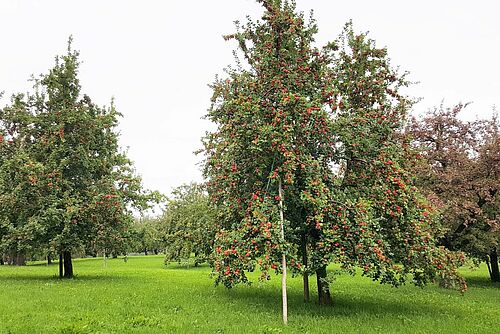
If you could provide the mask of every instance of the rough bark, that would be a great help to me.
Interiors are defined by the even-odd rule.
[[[64,278],[72,278],[73,276],[73,269],[71,256],[71,252],[69,251],[65,251],[63,252],[64,264]]]
[[[328,282],[326,281],[327,277],[327,273],[326,266],[324,266],[316,270],[317,283],[318,291],[318,301],[320,305],[330,305],[332,304],[330,292]]]
[[[490,278],[492,282],[500,282],[500,281],[499,260],[496,248],[492,248],[489,255],[490,261],[491,270],[490,273]]]

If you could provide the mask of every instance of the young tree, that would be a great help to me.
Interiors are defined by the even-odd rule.
[[[248,280],[245,273],[259,267],[265,280],[271,269],[281,272],[288,266],[296,273],[304,274],[304,291],[307,298],[307,275],[316,272],[320,304],[330,304],[326,267],[330,262],[339,262],[352,273],[355,266],[363,266],[363,274],[393,285],[402,284],[411,273],[416,284],[425,284],[439,274],[460,281],[456,273],[454,255],[435,247],[433,237],[434,230],[427,215],[426,204],[417,194],[405,169],[405,157],[397,133],[411,103],[396,91],[407,82],[389,67],[385,49],[377,49],[365,35],[355,35],[349,25],[339,41],[329,44],[320,50],[312,46],[317,29],[312,18],[307,24],[302,14],[295,13],[295,3],[284,1],[259,1],[266,9],[262,22],[249,22],[227,38],[236,40],[246,62],[245,68],[239,61],[237,68],[228,70],[228,79],[215,81],[212,107],[206,116],[219,127],[204,139],[206,160],[205,169],[210,194],[218,210],[214,267],[217,282],[229,287]]]
[[[78,52],[72,50],[70,41],[67,54],[56,58],[56,64],[48,73],[35,80],[34,94],[14,96],[12,105],[2,109],[0,131],[4,142],[2,148],[11,152],[1,165],[0,193],[9,200],[2,201],[1,220],[11,230],[3,236],[2,241],[14,238],[30,247],[49,246],[59,255],[59,273],[61,277],[73,277],[71,251],[92,242],[101,243],[112,235],[120,234],[127,220],[131,219],[131,206],[141,209],[147,206],[148,201],[157,197],[157,193],[147,193],[142,191],[139,177],[135,176],[130,160],[119,149],[116,129],[119,115],[113,104],[108,108],[101,108],[94,104],[88,96],[82,95],[78,77]]]
[[[183,185],[173,190],[172,195],[167,202],[167,207],[161,219],[160,229],[165,245],[165,262],[168,263],[174,261],[180,262],[189,260],[193,252],[195,257],[195,266],[201,263],[208,261],[209,256],[212,252],[215,235],[215,217],[213,207],[210,202],[204,186],[200,184],[193,183]]]
[[[496,114],[492,119],[469,122],[462,121],[459,116],[467,104],[459,104],[452,108],[437,107],[419,119],[413,118],[407,130],[413,141],[413,145],[421,151],[425,161],[416,168],[419,185],[430,198],[434,198],[440,209],[441,222],[447,230],[442,241],[447,248],[463,251],[476,260],[487,261],[492,281],[500,281],[500,273],[498,267],[498,257],[500,237],[498,210],[499,206],[500,172],[500,138],[498,130],[498,121]]]

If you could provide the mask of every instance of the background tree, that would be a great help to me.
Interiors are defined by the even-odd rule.
[[[165,246],[165,263],[175,261],[179,262],[189,260],[194,253],[194,261],[195,266],[201,263],[208,261],[209,256],[212,252],[215,235],[215,216],[213,207],[209,199],[204,186],[200,184],[193,183],[183,185],[173,190],[171,197],[168,199],[166,209],[161,219],[161,229]]]
[[[459,104],[451,108],[441,106],[430,111],[419,119],[413,118],[408,128],[408,133],[412,138],[414,146],[420,150],[425,159],[417,168],[419,186],[426,192],[427,196],[435,201],[440,209],[441,222],[447,230],[442,240],[443,244],[450,249],[462,250],[478,261],[487,261],[492,281],[500,281],[500,274],[498,268],[498,255],[500,236],[498,212],[499,206],[500,172],[500,142],[498,128],[499,123],[495,114],[492,119],[467,122],[460,119],[459,114],[467,104]]]
[[[227,38],[236,40],[246,63],[237,62],[237,69],[228,69],[228,79],[215,81],[213,103],[207,117],[219,127],[204,139],[206,159],[205,169],[210,195],[217,207],[217,230],[214,266],[217,282],[229,287],[248,280],[245,273],[259,267],[263,278],[269,278],[270,269],[282,271],[281,258],[285,253],[290,267],[296,273],[317,273],[319,303],[330,304],[326,267],[330,262],[338,262],[353,274],[355,266],[363,267],[363,275],[394,285],[402,284],[412,275],[414,284],[423,285],[439,274],[464,287],[455,270],[460,261],[454,254],[436,247],[433,237],[435,230],[428,215],[427,204],[417,193],[405,168],[406,150],[397,138],[411,102],[397,91],[408,82],[390,67],[385,49],[377,49],[372,41],[362,34],[357,36],[348,25],[339,40],[320,49],[312,46],[317,29],[312,18],[307,24],[302,14],[296,14],[294,2],[280,1],[259,1],[266,9],[262,22],[249,22]],[[280,182],[283,186],[285,205],[285,239],[280,235]]]
[[[135,243],[134,247],[134,251],[143,252],[146,256],[150,253],[157,254],[164,249],[165,245],[163,238],[163,233],[161,218],[159,217],[141,217],[135,219],[134,228],[133,226]]]
[[[1,212],[1,221],[12,229],[1,239],[5,240],[20,234],[22,243],[34,247],[50,246],[59,256],[60,276],[73,277],[71,252],[92,242],[103,247],[111,236],[120,235],[132,215],[132,207],[139,209],[147,207],[149,201],[158,198],[158,194],[142,191],[140,180],[134,173],[130,160],[119,149],[116,129],[119,115],[113,104],[108,108],[101,108],[94,104],[88,96],[82,95],[78,77],[78,52],[72,50],[70,41],[67,54],[56,58],[56,64],[48,73],[35,80],[34,94],[14,96],[12,105],[2,109],[2,133],[12,154],[2,164],[1,194],[9,198]],[[8,187],[20,181],[18,188]]]

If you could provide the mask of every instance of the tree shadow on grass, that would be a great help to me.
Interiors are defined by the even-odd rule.
[[[203,270],[210,269],[210,268],[209,264],[205,263],[200,264],[196,266],[195,267],[193,263],[182,263],[172,262],[167,265],[164,266],[164,269],[179,270]]]
[[[9,282],[18,283],[22,281],[35,282],[37,281],[45,283],[50,282],[83,282],[96,281],[111,282],[126,281],[127,277],[120,276],[116,275],[99,275],[77,274],[71,278],[61,278],[57,275],[39,275],[16,274],[10,275],[0,275],[0,283],[4,282],[7,283]]]
[[[315,300],[316,294],[311,295],[311,302],[307,303],[303,302],[302,294],[292,291],[288,291],[288,309],[290,315],[297,315],[327,317],[352,317],[358,315],[363,316],[365,315],[377,317],[383,316],[400,317],[407,317],[409,314],[414,315],[433,317],[437,314],[447,313],[448,314],[455,314],[458,318],[466,315],[458,310],[452,310],[448,307],[429,304],[423,301],[419,301],[411,300],[411,298],[395,300],[390,300],[371,295],[360,296],[344,292],[336,294],[333,290],[333,306],[319,306]],[[280,289],[272,290],[268,288],[262,289],[249,287],[242,289],[238,288],[226,291],[219,290],[217,294],[221,299],[225,300],[228,304],[237,303],[245,304],[246,307],[263,312],[270,312],[281,313],[281,293]]]
[[[466,280],[469,287],[476,288],[491,288],[500,289],[500,282],[492,282],[490,278],[488,277],[483,277],[476,276],[472,277],[467,277]]]

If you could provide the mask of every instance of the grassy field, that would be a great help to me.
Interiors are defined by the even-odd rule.
[[[485,267],[475,271],[463,270],[471,288],[465,295],[431,286],[424,289],[408,286],[397,288],[383,286],[361,277],[342,276],[332,285],[335,307],[320,307],[313,302],[306,304],[302,301],[301,278],[294,278],[289,281],[289,326],[281,325],[280,280],[276,277],[269,282],[239,287],[230,290],[213,286],[208,267],[188,268],[173,265],[165,268],[162,256],[130,257],[127,263],[120,259],[109,260],[105,269],[102,259],[83,259],[74,261],[76,279],[60,280],[55,277],[57,265],[47,266],[42,264],[19,267],[0,266],[0,333],[238,333],[495,333],[500,333],[500,284],[490,284]]]

